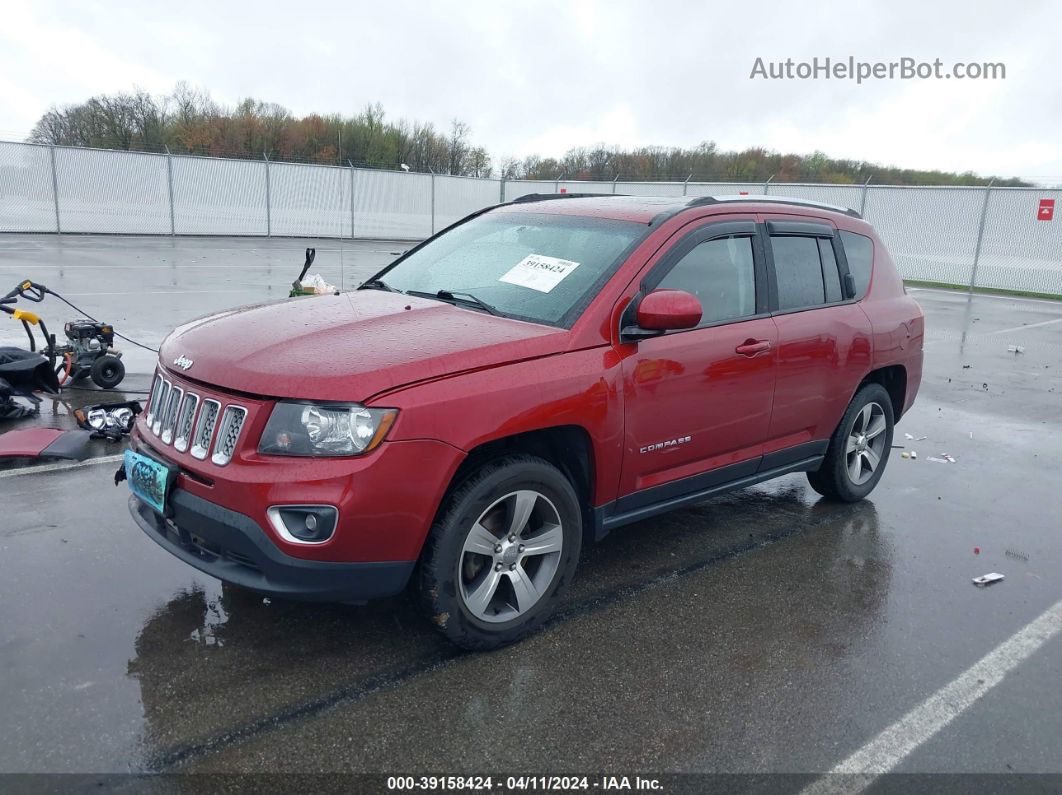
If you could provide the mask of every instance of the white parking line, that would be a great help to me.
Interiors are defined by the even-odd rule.
[[[37,466],[0,471],[0,479],[18,476],[80,468],[101,463],[113,463],[124,459],[122,454],[92,458],[82,461],[67,461]]]
[[[802,791],[807,795],[824,795],[828,793],[858,793],[870,786],[876,778],[892,770],[913,751],[931,738],[1003,680],[1006,675],[1062,631],[1062,601],[1059,601],[945,686],[890,726],[861,748],[831,769],[827,775],[817,780]]]
[[[997,335],[1004,334],[1047,325],[1062,322],[1062,317],[1053,319],[1006,329],[989,332],[992,335]]]
[[[999,295],[987,293],[972,293],[973,297],[978,299],[982,298],[1015,302],[1043,303],[1052,305],[1057,307],[1062,305],[1062,301],[1058,299],[1037,298],[1015,295]],[[943,288],[934,288],[906,286],[906,292],[927,292],[936,295],[950,295],[966,300],[971,293],[961,290],[951,290]]]

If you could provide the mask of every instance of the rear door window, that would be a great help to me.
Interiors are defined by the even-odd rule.
[[[819,251],[818,238],[805,236],[772,236],[771,240],[778,297],[778,309],[782,311],[821,305],[826,302],[823,274],[823,268]]]

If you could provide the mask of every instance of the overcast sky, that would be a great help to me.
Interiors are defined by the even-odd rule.
[[[496,156],[558,155],[577,145],[692,145],[712,139],[725,149],[761,146],[784,152],[822,152],[892,165],[1062,180],[1062,46],[1058,3],[906,2],[766,3],[573,0],[569,2],[348,0],[292,3],[181,0],[177,3],[4,1],[0,29],[0,139],[21,139],[47,108],[137,86],[152,92],[168,92],[179,79],[208,90],[216,100],[230,105],[247,96],[280,103],[296,114],[358,111],[369,101],[381,101],[389,116],[434,122],[441,129],[455,116],[471,125],[474,139]],[[1004,62],[1007,79],[885,81],[749,80],[754,61],[809,60],[813,57],[888,62],[906,56],[927,61]]]

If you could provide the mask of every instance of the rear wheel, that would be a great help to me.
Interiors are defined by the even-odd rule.
[[[421,565],[420,588],[423,604],[433,622],[454,644],[471,649],[490,649],[509,644],[532,632],[549,617],[570,581],[578,562],[582,533],[579,500],[567,477],[546,461],[532,456],[512,456],[484,465],[451,496],[437,524],[433,527]]]
[[[816,472],[808,473],[808,481],[815,491],[830,498],[848,502],[858,501],[870,493],[882,476],[890,454],[894,427],[891,397],[881,384],[871,383],[863,385],[854,397],[831,439],[821,468]]]

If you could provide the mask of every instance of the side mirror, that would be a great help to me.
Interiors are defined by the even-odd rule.
[[[621,336],[630,339],[655,336],[667,331],[687,329],[696,327],[702,318],[702,308],[699,299],[685,291],[673,289],[658,289],[647,294],[638,305],[635,317],[636,326],[624,328]]]

